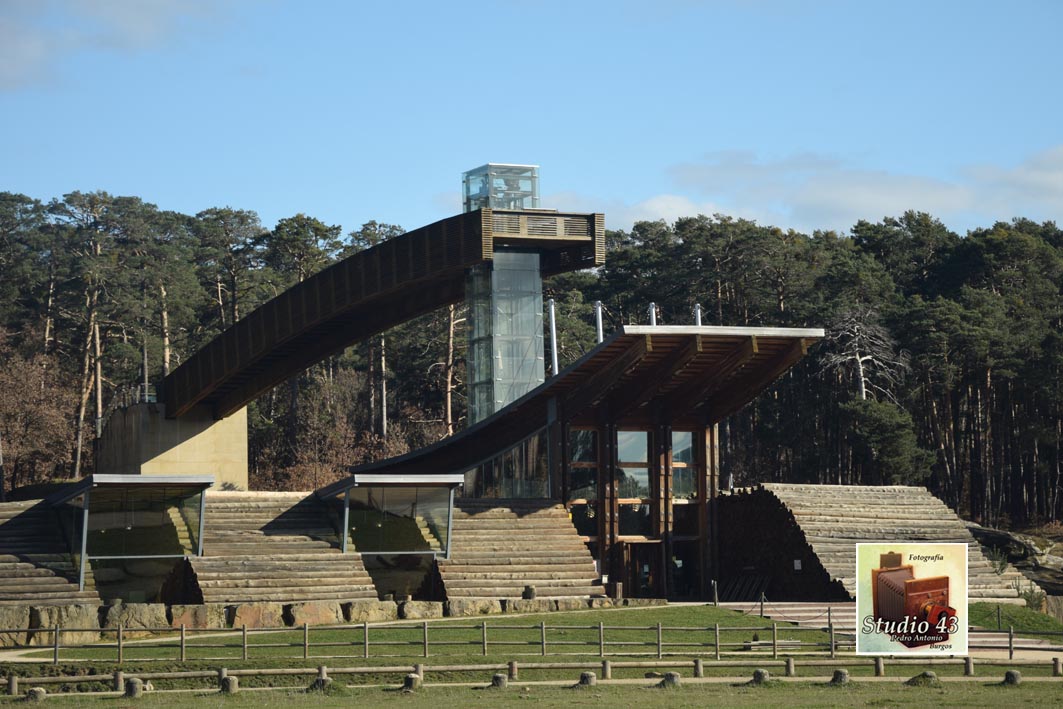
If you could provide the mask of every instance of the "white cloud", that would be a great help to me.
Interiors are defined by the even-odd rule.
[[[766,161],[747,151],[731,151],[709,154],[703,160],[674,165],[669,172],[680,192],[695,195],[691,198],[665,194],[642,201],[639,205],[661,204],[687,208],[682,214],[710,213],[703,205],[710,205],[713,210],[787,228],[846,230],[859,219],[875,220],[913,210],[929,212],[960,232],[975,226],[989,226],[993,221],[1022,216],[1037,220],[1063,220],[1063,145],[1036,153],[1015,166],[982,165],[965,167],[949,179],[891,172],[852,165],[835,157],[806,153]],[[637,215],[639,210],[621,210],[625,220]]]
[[[206,0],[3,0],[0,4],[0,90],[30,85],[50,78],[58,61],[65,57],[86,51],[140,51],[155,46],[191,26],[191,22],[228,4]]]

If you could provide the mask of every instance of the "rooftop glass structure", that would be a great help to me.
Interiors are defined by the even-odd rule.
[[[484,208],[518,210],[539,208],[539,168],[535,165],[489,163],[463,173],[463,212],[469,212]]]

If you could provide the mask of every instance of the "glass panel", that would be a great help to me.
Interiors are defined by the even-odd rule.
[[[623,467],[618,469],[618,498],[650,498],[649,475],[648,468]]]
[[[569,457],[572,462],[597,462],[597,435],[596,431],[590,430],[571,430],[569,437]]]
[[[648,434],[643,431],[618,431],[617,438],[618,461],[626,463],[648,462]]]
[[[349,518],[350,544],[354,551],[363,553],[378,552],[428,552],[445,553],[450,509],[450,493],[447,487],[357,487],[351,489]]]
[[[698,533],[698,504],[676,504],[672,506],[673,524],[673,533],[679,535],[685,535],[696,536]]]
[[[596,500],[598,496],[597,489],[597,484],[598,470],[595,468],[588,468],[581,467],[570,469],[569,477],[568,500],[581,499]]]
[[[148,558],[114,559],[90,559],[92,580],[102,600],[106,603],[119,599],[128,603],[146,603],[165,602],[169,599],[162,598],[164,586],[177,564],[188,565],[184,559],[166,558],[156,559]]]
[[[625,536],[652,536],[652,525],[650,515],[650,504],[619,504],[619,534]]]
[[[502,498],[546,498],[550,496],[551,488],[549,476],[547,434],[544,428],[530,438],[505,451],[490,461],[482,465],[477,480],[475,494],[479,497]]]
[[[598,523],[596,511],[596,506],[592,504],[578,504],[572,506],[570,513],[572,518],[573,524],[580,535],[585,536],[598,536]]]
[[[678,597],[695,597],[699,591],[699,574],[700,568],[698,548],[698,542],[689,541],[687,542],[676,542],[673,546],[673,555],[671,560],[672,568],[672,595]]]
[[[90,557],[109,556],[140,556],[191,555],[197,552],[199,490],[190,496],[187,489],[163,487],[133,486],[117,488],[98,487],[89,494],[89,508],[87,552]],[[195,514],[189,518],[184,515],[186,505],[195,505]]]
[[[693,436],[692,432],[673,431],[672,436],[672,458],[674,463],[684,463],[692,466],[694,462],[693,455]]]
[[[696,468],[672,468],[672,495],[673,499],[695,499],[697,490],[696,487]]]

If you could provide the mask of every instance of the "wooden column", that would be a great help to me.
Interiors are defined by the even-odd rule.
[[[653,493],[658,496],[656,507],[659,517],[659,524],[655,530],[661,540],[660,569],[660,587],[657,592],[663,597],[667,597],[674,582],[671,560],[672,554],[672,533],[673,529],[672,500],[672,464],[671,425],[658,425],[653,432],[654,440],[655,462],[658,482]]]
[[[618,527],[618,512],[616,478],[617,459],[616,446],[616,426],[610,422],[598,427],[599,513],[599,552],[603,572],[609,575],[611,585],[623,580],[623,559],[618,557],[621,550],[617,547]]]
[[[714,424],[697,429],[694,433],[695,459],[698,468],[697,485],[699,552],[702,565],[700,586],[699,590],[703,598],[711,597],[711,583],[714,579],[718,581],[718,521],[716,511],[716,500],[719,490],[718,427]]]
[[[567,482],[565,472],[567,468],[567,438],[562,421],[560,406],[557,398],[551,398],[547,404],[547,420],[548,474],[550,482],[550,496],[563,502],[567,499]]]

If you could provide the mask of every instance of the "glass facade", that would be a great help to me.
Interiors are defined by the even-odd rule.
[[[492,498],[547,498],[551,496],[552,485],[549,476],[547,435],[544,429],[479,466],[467,476],[466,489],[477,497]]]
[[[539,208],[539,166],[490,163],[463,173],[463,211],[468,212],[484,208],[519,210]]]
[[[509,250],[497,250],[492,261],[471,269],[467,279],[466,296],[469,307],[469,344],[467,357],[469,384],[469,424],[476,424],[544,382],[544,357],[542,283],[538,253]]]
[[[442,486],[358,486],[348,489],[348,531],[351,551],[362,553],[420,553],[446,555],[449,531],[451,488]]]
[[[89,558],[120,557],[188,556],[198,554],[199,516],[201,490],[189,495],[188,489],[164,487],[139,486],[100,487],[90,491],[86,551]]]

